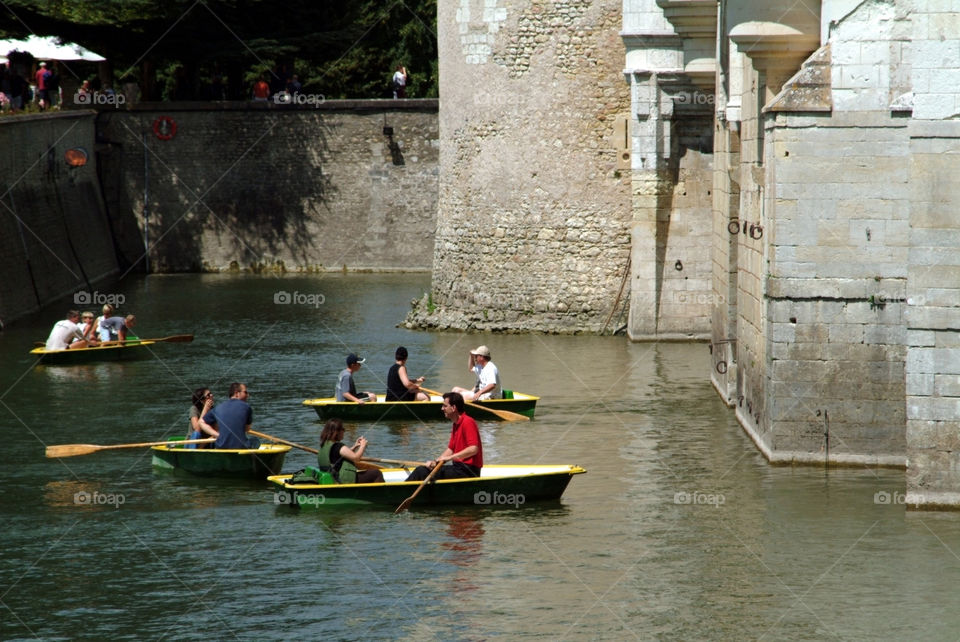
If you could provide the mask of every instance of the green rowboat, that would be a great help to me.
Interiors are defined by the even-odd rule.
[[[154,341],[146,340],[142,341],[129,341],[122,345],[114,345],[50,351],[43,347],[38,347],[31,350],[30,354],[38,357],[41,363],[53,365],[70,365],[104,361],[129,360],[147,358],[153,356],[150,346],[155,345]]]
[[[519,507],[534,501],[558,500],[574,475],[585,473],[585,469],[572,465],[492,465],[482,467],[481,477],[441,480],[427,484],[413,502],[413,506],[451,504],[483,506]],[[400,469],[383,469],[385,483],[369,484],[288,484],[289,474],[271,476],[267,480],[276,485],[274,503],[296,507],[314,506],[319,507],[343,505],[384,505],[395,509],[420,486],[420,482],[404,482],[410,470]]]
[[[195,449],[169,444],[151,447],[153,458],[152,463],[155,468],[171,470],[177,469],[201,476],[258,478],[263,479],[271,475],[276,475],[281,471],[286,454],[291,450],[291,446],[275,444],[263,444],[257,449]]]
[[[345,421],[367,421],[390,420],[444,421],[445,417],[441,411],[442,397],[432,395],[430,401],[389,402],[381,400],[361,404],[352,402],[337,402],[334,397],[310,399],[303,401],[303,405],[314,408],[321,420],[337,417]],[[486,420],[494,420],[501,419],[496,415],[475,406],[488,407],[492,409],[509,411],[533,418],[539,397],[517,392],[511,392],[512,398],[474,402],[466,408],[466,414],[475,419]]]

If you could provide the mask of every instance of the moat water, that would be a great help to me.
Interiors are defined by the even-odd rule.
[[[160,344],[146,361],[62,367],[38,365],[27,352],[63,314],[57,308],[0,333],[0,425],[8,441],[0,490],[0,639],[16,639],[516,639],[956,639],[960,624],[953,594],[960,579],[960,513],[905,512],[903,471],[769,466],[709,385],[710,356],[705,344],[632,344],[620,337],[423,333],[397,328],[410,303],[430,286],[428,275],[339,275],[271,277],[200,275],[130,278],[95,295],[123,295],[123,310],[137,313],[142,338],[194,333],[193,344]],[[248,383],[255,429],[314,446],[322,424],[301,400],[330,394],[348,351],[368,358],[356,378],[360,388],[380,391],[397,345],[409,348],[409,370],[435,389],[470,384],[466,352],[480,343],[490,346],[505,387],[542,396],[534,422],[480,422],[487,463],[576,463],[586,468],[557,503],[497,507],[416,508],[400,516],[381,508],[296,511],[276,504],[268,483],[203,479],[154,471],[146,449],[124,450],[58,460],[44,458],[45,445],[68,443],[106,444],[151,441],[186,432],[190,390],[207,384],[222,398],[232,380]],[[348,425],[348,436],[366,435],[372,456],[425,460],[444,448],[449,426],[440,422]],[[311,454],[293,450],[284,467],[289,472],[314,462]]]

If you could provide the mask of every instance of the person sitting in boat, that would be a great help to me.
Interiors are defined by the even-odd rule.
[[[248,392],[246,384],[234,382],[229,387],[229,398],[202,416],[199,425],[204,433],[217,438],[213,448],[222,449],[254,449],[259,448],[260,442],[256,437],[250,437],[246,434],[252,429],[252,407],[247,403]]]
[[[81,320],[80,325],[83,338],[88,341],[92,339],[97,342],[99,334],[96,330],[95,314],[91,311],[84,311],[81,315]]]
[[[378,399],[374,393],[365,391],[358,395],[353,378],[353,374],[357,372],[365,361],[365,359],[358,357],[355,353],[350,353],[346,359],[347,368],[342,371],[339,376],[335,391],[335,397],[337,402],[351,401],[363,404],[367,401],[375,402]]]
[[[337,418],[330,418],[325,424],[320,436],[320,446],[318,454],[318,468],[323,471],[328,472],[341,484],[366,483],[383,483],[384,479],[379,469],[373,468],[365,470],[358,470],[357,466],[368,444],[367,440],[362,436],[358,437],[352,448],[346,446],[342,441],[344,437],[345,431],[342,421]]]
[[[195,390],[192,395],[192,401],[189,412],[189,421],[190,427],[186,439],[191,440],[201,439],[209,437],[217,437],[211,431],[210,435],[202,430],[200,423],[201,418],[210,412],[214,405],[214,397],[212,391],[208,388],[202,387]],[[188,444],[186,448],[206,448],[210,444]]]
[[[128,337],[134,338],[130,330],[136,325],[136,319],[134,315],[130,314],[125,317],[115,316],[104,319],[100,324],[101,341],[110,341],[112,335],[116,335],[117,339],[121,345],[124,344]]]
[[[469,369],[476,375],[476,383],[472,390],[458,387],[454,387],[452,391],[461,394],[466,401],[497,399],[503,397],[498,369],[491,360],[491,352],[487,346],[482,345],[470,352],[468,364]]]
[[[77,323],[81,318],[81,313],[77,310],[69,310],[65,318],[57,322],[53,327],[46,342],[45,349],[49,351],[55,350],[74,349],[84,348],[97,345],[95,340],[84,339],[82,327]]]
[[[427,478],[434,466],[442,466],[433,479],[446,479],[476,477],[480,476],[483,463],[482,458],[482,446],[477,425],[473,419],[464,413],[464,398],[460,393],[448,392],[443,395],[443,404],[441,409],[446,418],[452,421],[451,435],[446,450],[438,459],[425,462],[425,464],[414,469],[405,481],[421,481]]]
[[[103,304],[101,316],[97,317],[95,321],[95,328],[97,335],[103,341],[118,339],[116,335],[111,336],[104,340],[101,330],[101,323],[108,318],[114,316],[115,309],[112,304]]]
[[[386,383],[387,383],[386,401],[429,401],[429,396],[420,390],[419,384],[426,379],[422,376],[414,380],[409,380],[405,364],[409,354],[405,347],[401,346],[395,350],[395,363],[388,371]]]

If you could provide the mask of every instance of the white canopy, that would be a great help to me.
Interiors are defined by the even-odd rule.
[[[24,40],[0,40],[0,55],[4,56],[11,51],[15,50],[29,53],[35,58],[42,61],[47,60],[74,61],[79,60],[100,62],[105,60],[105,58],[75,43],[61,43],[56,36],[40,36],[32,35]]]

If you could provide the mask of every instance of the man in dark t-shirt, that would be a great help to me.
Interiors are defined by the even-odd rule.
[[[207,428],[219,432],[214,447],[218,449],[235,449],[258,448],[260,442],[256,438],[246,436],[252,426],[252,409],[247,402],[248,394],[246,385],[242,383],[232,383],[229,390],[229,399],[221,403],[201,418],[201,424],[206,424]]]

